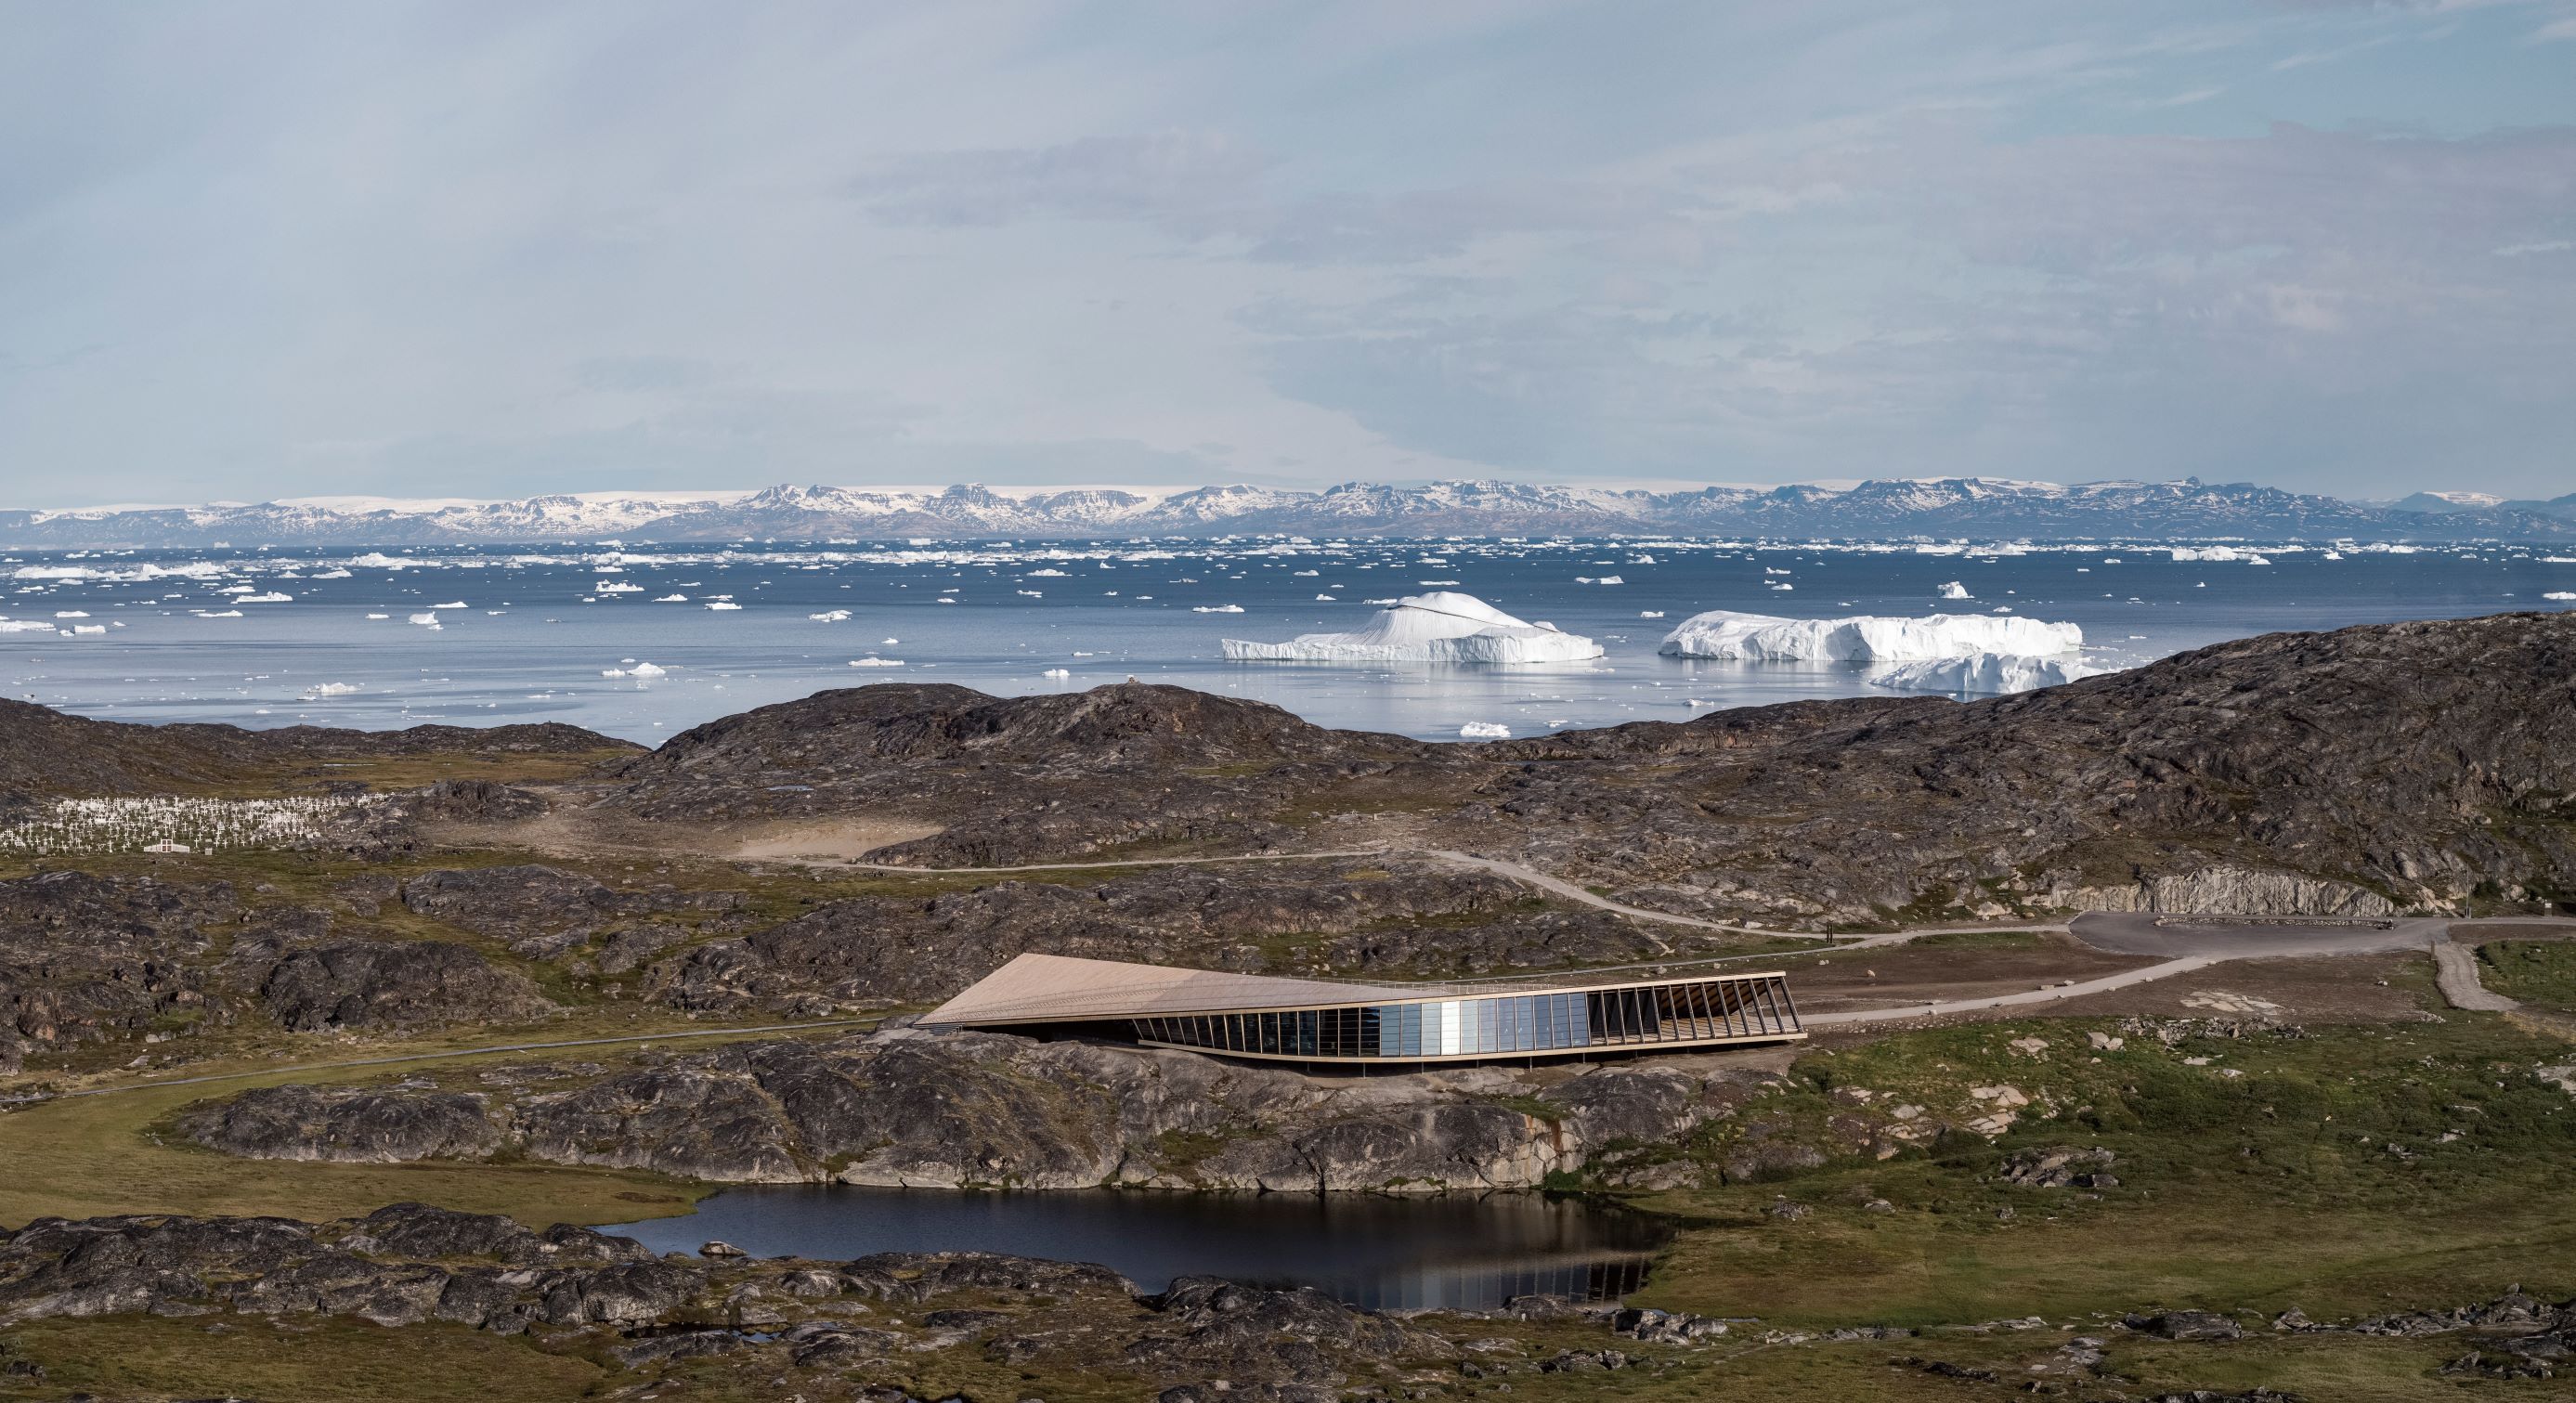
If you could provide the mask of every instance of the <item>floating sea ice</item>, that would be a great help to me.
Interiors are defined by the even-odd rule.
[[[408,615],[408,623],[429,628],[441,628],[436,612],[433,610],[413,613]]]
[[[650,602],[689,602],[686,594],[674,593],[669,595],[658,597]]]
[[[312,687],[302,694],[301,700],[311,701],[326,697],[354,694],[362,689],[355,684],[328,682]]]
[[[463,609],[469,607],[466,603],[460,600],[452,602],[430,605],[430,609]]]
[[[1315,597],[1315,601],[1326,602],[1339,602],[1337,598],[1329,594],[1318,593]]]
[[[601,672],[602,677],[632,677],[646,679],[667,676],[667,669],[647,662],[636,662],[631,668],[619,669],[606,669]]]
[[[71,611],[57,611],[53,617],[59,619],[83,619],[91,617],[86,611],[73,610]]]
[[[1067,572],[1052,568],[1043,568],[1028,572],[1027,578],[1068,578]]]
[[[2268,565],[2273,562],[2258,552],[2231,546],[2219,545],[2204,547],[2175,547],[2170,550],[2171,559],[2176,562],[2238,562],[2256,565]]]
[[[38,620],[12,620],[0,619],[0,633],[11,633],[51,631],[54,625]]]
[[[844,621],[851,617],[851,611],[847,609],[833,609],[828,611],[816,612],[808,614],[809,620],[828,623]]]
[[[386,613],[372,612],[364,615],[367,620],[374,620],[379,621],[388,619],[390,616]]]
[[[239,603],[278,603],[291,601],[292,596],[281,592],[271,592],[241,596]]]
[[[1202,613],[1214,613],[1239,614],[1245,612],[1241,605],[1227,604],[1214,606],[1193,606],[1193,612]]]
[[[1320,572],[1316,570],[1300,570],[1292,573],[1292,577],[1303,578],[1314,577],[1318,577]]]
[[[196,616],[203,618],[237,618],[244,617],[243,612],[237,609],[228,609],[219,611],[199,610],[193,611]]]
[[[1043,598],[1043,592],[1038,590],[1017,590],[1015,593],[1021,596],[1035,598]]]
[[[2545,600],[2554,601],[2576,601],[2576,592],[2564,591],[2545,592],[2541,597]]]
[[[602,595],[639,593],[643,591],[643,587],[635,583],[624,581],[610,581],[596,587],[596,593]]]
[[[881,646],[898,646],[900,640],[891,636],[881,641]]]
[[[1594,640],[1518,619],[1470,595],[1442,592],[1393,600],[1363,628],[1348,632],[1304,635],[1280,644],[1224,639],[1224,657],[1237,661],[1540,663],[1580,661],[1604,656]]]
[[[1991,652],[1979,652],[1965,656],[1901,663],[1869,679],[1871,685],[1892,690],[1991,695],[2014,693],[2060,684],[2104,671],[2072,657],[2038,657]]]
[[[1639,618],[1644,619],[1660,619],[1666,617],[1665,611],[1655,610],[1640,611]]]
[[[344,568],[334,568],[329,570],[314,573],[308,577],[317,580],[350,578],[351,572]]]
[[[707,601],[705,607],[711,610],[722,611],[730,611],[742,609],[740,604],[726,600]]]
[[[1693,616],[1668,633],[1659,650],[1665,656],[1757,661],[1901,661],[1963,657],[1982,652],[2040,655],[2072,652],[2083,644],[2080,627],[2025,619],[1936,614],[1922,618],[1856,617],[1837,619],[1795,619],[1718,609]]]
[[[1061,668],[1051,668],[1044,671],[1042,675],[1052,679],[1065,679],[1071,676],[1069,669]]]
[[[1967,600],[1973,598],[1962,582],[1953,581],[1942,584],[1937,592],[1937,596],[1944,600]]]
[[[904,661],[871,656],[867,658],[851,660],[847,665],[854,668],[867,667],[900,667],[905,665]]]
[[[67,635],[73,636],[86,635],[104,635],[107,631],[106,625],[101,624],[97,625],[75,624],[70,629],[62,631]]]
[[[1509,728],[1503,724],[1488,722],[1470,722],[1461,726],[1459,734],[1462,739],[1473,740],[1506,739],[1510,736]]]

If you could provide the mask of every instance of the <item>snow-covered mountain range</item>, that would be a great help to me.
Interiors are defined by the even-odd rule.
[[[1785,538],[2109,540],[2363,538],[2393,540],[2576,540],[2576,494],[2547,501],[2464,500],[2466,493],[2376,506],[2246,484],[2123,481],[2069,485],[1976,478],[1865,481],[1849,486],[1716,487],[1671,491],[1453,480],[1408,488],[1355,482],[1316,491],[1238,485],[1159,491],[1096,488],[999,491],[971,484],[924,492],[784,485],[754,491],[561,494],[491,502],[300,498],[255,504],[0,512],[0,548],[533,543],[621,538],[659,542],[782,541],[1273,534],[1391,536],[1689,534]]]

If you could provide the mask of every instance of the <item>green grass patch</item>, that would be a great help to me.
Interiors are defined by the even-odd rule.
[[[2488,989],[2533,1006],[2563,1013],[2576,1013],[2576,941],[2492,941],[2479,948],[2482,981]]]

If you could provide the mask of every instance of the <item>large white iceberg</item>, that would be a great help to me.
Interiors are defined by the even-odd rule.
[[[1892,690],[1985,695],[2016,693],[2060,684],[2105,671],[2074,657],[2044,657],[1981,651],[1967,656],[1898,663],[1870,677],[1871,685]]]
[[[1964,658],[1983,652],[2036,656],[2074,652],[2083,642],[2080,626],[2018,617],[1938,614],[1917,618],[1859,616],[1839,619],[1798,619],[1717,609],[1695,615],[1669,632],[1658,651],[1664,656],[1752,661],[1824,661],[1879,662]]]
[[[1342,633],[1305,634],[1282,644],[1223,639],[1224,657],[1237,661],[1403,662],[1514,664],[1586,661],[1603,656],[1603,650],[1594,640],[1513,617],[1468,594],[1444,591],[1400,598],[1360,629]]]

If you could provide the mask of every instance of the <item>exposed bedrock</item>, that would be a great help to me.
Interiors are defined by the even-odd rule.
[[[542,1348],[591,1350],[629,1371],[723,1355],[772,1387],[786,1370],[813,1374],[813,1386],[848,1396],[845,1370],[900,1377],[933,1353],[964,1345],[971,1357],[1107,1374],[1152,1392],[1173,1385],[1226,1397],[1319,1400],[1345,1396],[1345,1386],[1398,1369],[1455,1368],[1462,1351],[1440,1334],[1307,1291],[1279,1291],[1190,1276],[1153,1295],[1104,1267],[985,1253],[881,1253],[849,1261],[655,1259],[633,1240],[562,1225],[539,1232],[508,1219],[403,1203],[343,1222],[145,1216],[39,1220],[13,1232],[0,1228],[0,1323],[145,1314],[164,1317],[351,1318],[391,1328],[435,1322],[506,1335],[538,1335]]]
[[[1348,860],[1338,863],[1153,868],[1081,885],[1011,880],[928,898],[869,897],[835,902],[751,935],[705,943],[651,965],[644,982],[650,995],[685,1009],[720,1013],[758,1007],[808,1013],[945,999],[1024,952],[1271,972],[1465,972],[1640,959],[1660,951],[1652,933],[1602,912],[1545,909],[1526,887],[1494,874],[1417,861]]]
[[[669,1058],[558,1090],[533,1077],[490,1101],[433,1089],[264,1088],[192,1109],[181,1129],[202,1144],[245,1156],[298,1159],[481,1158],[503,1149],[548,1162],[645,1169],[716,1182],[843,1182],[868,1185],[1086,1187],[1118,1184],[1308,1192],[1427,1192],[1537,1187],[1551,1172],[1587,1170],[1614,1178],[1628,1150],[1663,1151],[1711,1122],[1736,1116],[1780,1086],[1773,1074],[1740,1068],[1619,1065],[1539,1077],[1494,1067],[1395,1076],[1318,1078],[1180,1053],[983,1034],[896,1030],[821,1043],[779,1042]],[[1881,1149],[1862,1126],[1835,1153]],[[488,1139],[468,1113],[481,1107]]]

